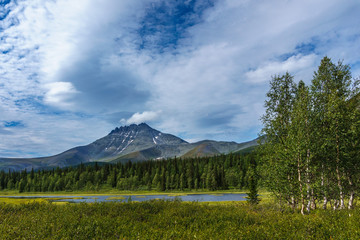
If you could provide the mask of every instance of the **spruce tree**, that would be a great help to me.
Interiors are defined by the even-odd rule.
[[[255,160],[253,156],[250,156],[250,161],[249,168],[247,174],[248,174],[247,179],[247,183],[249,192],[247,194],[247,200],[251,205],[255,205],[259,203],[260,201],[260,199],[258,197],[258,182],[259,176],[257,172],[257,165]]]

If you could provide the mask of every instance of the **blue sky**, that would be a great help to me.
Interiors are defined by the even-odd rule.
[[[33,0],[0,0],[0,157],[29,157],[56,154],[75,146],[87,144],[105,135],[117,126],[144,122],[161,131],[177,135],[188,141],[208,139],[243,142],[256,138],[261,126],[259,119],[264,112],[263,105],[271,76],[289,71],[298,82],[301,78],[308,84],[322,57],[328,56],[335,61],[342,60],[351,66],[353,77],[360,77],[360,4],[358,0],[310,0],[298,1],[292,0],[256,1],[242,0],[193,0],[173,1],[151,0]]]

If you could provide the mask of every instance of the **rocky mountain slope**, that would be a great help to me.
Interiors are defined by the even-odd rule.
[[[146,124],[144,123],[138,125],[134,124],[127,126],[116,128],[106,136],[97,140],[89,145],[76,147],[54,156],[39,158],[0,158],[0,170],[6,170],[10,169],[16,171],[24,169],[32,169],[62,167],[76,165],[83,163],[98,161],[99,162],[113,162],[142,161],[152,159],[160,159],[172,157],[197,157],[208,156],[226,153],[235,152],[245,148],[257,145],[256,140],[240,144],[233,142],[222,142],[206,140],[195,143],[189,143],[171,134],[166,134],[152,128]]]

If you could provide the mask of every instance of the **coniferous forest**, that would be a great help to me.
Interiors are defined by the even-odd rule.
[[[11,172],[0,172],[0,186],[1,190],[17,190],[20,192],[43,192],[66,191],[97,191],[112,188],[119,190],[155,190],[159,191],[180,190],[195,190],[204,189],[208,190],[243,189],[247,188],[249,162],[254,162],[255,154],[229,154],[211,157],[183,159],[174,158],[165,160],[151,160],[143,162],[132,163],[132,162],[113,164],[101,164],[95,163],[86,165],[82,164],[75,167],[59,168],[50,170]]]

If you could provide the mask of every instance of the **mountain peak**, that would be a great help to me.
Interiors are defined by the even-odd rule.
[[[144,129],[155,130],[145,123],[141,123],[139,124],[133,124],[117,127],[111,131],[108,135],[110,135],[121,132],[128,131],[135,131],[140,129]]]
[[[149,148],[161,145],[170,145],[187,144],[187,142],[177,137],[170,134],[163,133],[157,130],[152,128],[144,122],[139,124],[133,124],[126,126],[117,127],[109,133],[106,137],[99,139],[92,144],[93,148],[92,153],[94,157],[92,159],[99,158],[104,158],[122,155],[137,151],[140,151]]]
[[[0,158],[0,170],[8,169],[19,170],[32,168],[37,169],[45,167],[61,167],[70,166],[93,161],[108,162],[142,161],[149,159],[164,159],[176,156],[190,157],[209,156],[224,153],[234,152],[239,150],[257,145],[256,140],[240,144],[233,142],[220,142],[207,140],[195,143],[189,143],[180,138],[170,134],[164,133],[152,128],[144,122],[139,124],[133,124],[126,126],[117,127],[107,135],[85,146],[75,147],[57,155],[43,158],[29,159],[10,159]]]

